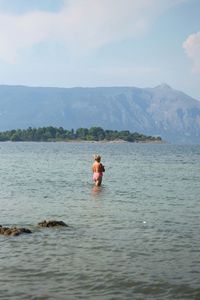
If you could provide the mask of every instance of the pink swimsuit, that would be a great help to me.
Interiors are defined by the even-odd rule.
[[[96,181],[97,180],[101,177],[103,177],[103,172],[94,172],[93,175],[93,180]]]

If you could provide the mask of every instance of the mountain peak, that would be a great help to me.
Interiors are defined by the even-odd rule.
[[[172,89],[168,84],[164,83],[161,84],[155,87],[155,89],[159,89],[172,90]]]

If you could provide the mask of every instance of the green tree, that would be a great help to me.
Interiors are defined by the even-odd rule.
[[[77,138],[85,140],[88,134],[89,130],[86,128],[78,128],[76,131],[76,136]]]
[[[10,140],[13,141],[17,142],[15,141],[21,141],[21,140],[20,136],[16,133],[15,133],[11,136]]]
[[[100,127],[91,127],[89,130],[88,135],[92,137],[93,140],[98,141],[103,140],[105,138],[105,134],[104,130]]]

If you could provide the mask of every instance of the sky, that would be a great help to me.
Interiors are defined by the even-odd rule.
[[[200,0],[0,0],[0,84],[54,87],[76,87],[117,86],[154,87],[166,83],[175,89],[180,90],[199,100],[200,99]]]

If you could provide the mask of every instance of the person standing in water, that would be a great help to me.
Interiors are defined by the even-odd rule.
[[[101,156],[97,154],[95,155],[94,156],[94,162],[92,166],[93,175],[93,179],[95,183],[96,186],[100,186],[102,182],[103,172],[105,172],[105,169],[101,162]]]

